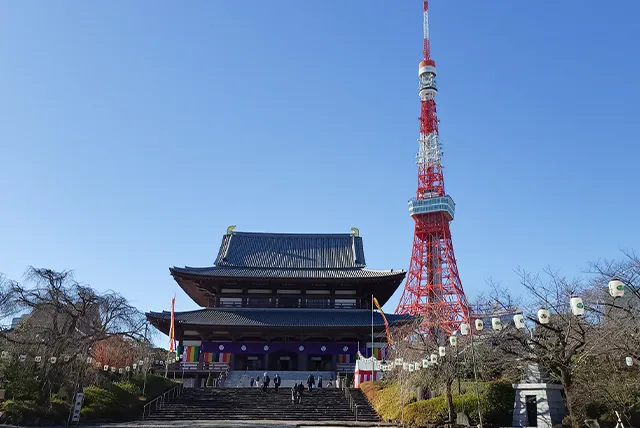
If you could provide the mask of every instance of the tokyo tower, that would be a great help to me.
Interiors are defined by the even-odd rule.
[[[415,223],[413,245],[407,279],[396,313],[406,313],[423,317],[423,328],[429,333],[439,337],[452,334],[462,322],[468,322],[469,307],[460,280],[453,248],[449,224],[454,219],[455,205],[452,198],[446,194],[441,163],[442,153],[439,137],[435,98],[437,93],[435,62],[431,59],[428,21],[428,1],[424,0],[423,6],[424,20],[424,32],[423,59],[419,64],[419,94],[421,102],[419,148],[417,156],[418,174],[418,185],[415,199],[409,200],[409,212]]]

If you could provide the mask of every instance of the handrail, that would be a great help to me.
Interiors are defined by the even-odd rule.
[[[356,422],[358,421],[358,405],[355,401],[347,384],[347,378],[345,377],[341,381],[340,383],[346,398],[349,404],[350,408],[354,413]]]
[[[151,413],[151,405],[155,403],[155,410],[158,410],[159,405],[161,409],[168,403],[170,399],[179,397],[183,391],[183,384],[181,383],[152,400],[143,406],[142,420],[144,420],[148,410],[148,415],[152,414]]]

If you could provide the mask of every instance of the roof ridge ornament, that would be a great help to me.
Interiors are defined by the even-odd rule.
[[[232,225],[228,227],[226,231],[226,234],[229,235],[235,234],[234,229],[235,231],[236,225]]]
[[[352,232],[352,236],[357,237],[359,237],[359,229],[355,227],[351,227],[350,229]]]

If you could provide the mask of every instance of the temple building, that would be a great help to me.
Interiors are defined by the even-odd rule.
[[[349,234],[282,234],[237,232],[231,226],[224,235],[214,267],[172,267],[169,271],[177,283],[202,309],[175,313],[175,334],[182,365],[174,369],[194,375],[227,370],[328,371],[334,372],[352,370],[358,352],[365,357],[373,355],[381,359],[386,346],[384,321],[380,313],[372,310],[372,295],[383,306],[404,279],[406,272],[401,270],[366,270],[363,242],[356,228]],[[170,333],[171,312],[147,312],[147,319],[164,334]],[[386,314],[387,322],[392,325],[409,321],[411,316]]]

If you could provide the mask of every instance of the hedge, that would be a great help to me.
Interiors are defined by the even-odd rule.
[[[6,423],[18,425],[53,424],[65,424],[67,420],[69,412],[69,406],[63,401],[54,397],[49,406],[38,405],[34,400],[7,400],[0,404],[0,409],[4,415],[3,419],[0,423]]]
[[[509,383],[497,381],[485,384],[480,396],[481,404],[481,412],[485,423],[501,426],[509,426],[511,422],[515,392]],[[448,408],[445,395],[426,400],[415,401],[415,396],[411,396],[409,399],[405,399],[404,422],[416,427],[425,427],[444,423],[448,418]],[[402,421],[402,408],[397,384],[384,385],[379,382],[368,382],[361,384],[361,390],[365,394],[380,417],[386,421]],[[467,414],[472,424],[478,423],[477,408],[477,397],[474,392],[460,395],[454,395],[453,399],[455,411]]]

